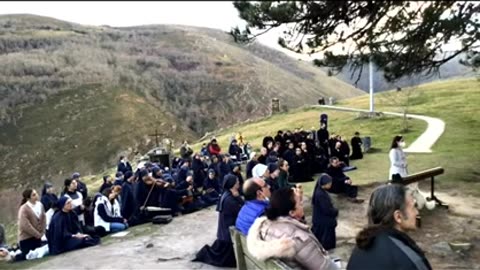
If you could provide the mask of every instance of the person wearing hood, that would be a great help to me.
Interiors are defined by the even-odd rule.
[[[207,167],[199,153],[196,153],[193,158],[192,165],[193,176],[195,185],[195,187],[199,187],[203,185],[203,181],[207,176],[205,172],[206,168]]]
[[[347,270],[357,270],[369,269],[373,270],[388,269],[396,270],[402,269],[431,270],[432,268],[425,254],[415,242],[407,233],[416,230],[416,218],[418,211],[415,205],[415,200],[403,185],[393,184],[388,184],[376,188],[373,192],[370,198],[368,210],[368,226],[359,232],[356,238],[356,246],[352,253],[347,266]]]
[[[124,179],[124,174],[122,172],[118,171],[117,171],[115,175],[115,179],[113,183],[114,186],[122,186],[123,183],[125,178]]]
[[[110,175],[107,175],[103,176],[103,182],[100,188],[99,189],[99,193],[103,193],[104,190],[113,186],[113,181],[114,181]]]
[[[202,197],[202,198],[208,205],[212,205],[218,203],[220,196],[221,189],[220,186],[219,182],[214,170],[210,169],[208,172],[208,176],[205,179],[203,183],[203,189],[204,193]]]
[[[229,156],[225,154],[226,155],[220,155],[219,158],[219,162],[217,165],[218,178],[220,182],[220,186],[223,186],[223,182],[224,176],[230,173],[231,171],[231,169],[229,163]]]
[[[87,234],[83,234],[82,231],[81,226],[75,213],[73,213],[73,200],[66,196],[62,196],[58,201],[58,209],[52,218],[47,235],[49,251],[50,255],[55,255],[74,250],[96,245],[100,243],[100,238],[91,236]]]
[[[246,241],[248,251],[256,260],[264,261],[270,258],[282,258],[288,264],[293,261],[303,269],[314,270],[320,269],[325,270],[333,270],[338,268],[329,256],[327,252],[322,245],[311,232],[308,225],[303,220],[304,212],[301,196],[299,191],[291,188],[283,188],[273,193],[270,203],[265,212],[265,216],[257,218],[249,230]]]
[[[217,232],[217,238],[211,246],[205,245],[196,255],[194,261],[202,262],[219,267],[236,267],[236,262],[234,250],[229,230],[229,227],[234,225],[240,210],[243,204],[243,201],[239,194],[239,182],[236,176],[229,174],[225,177],[223,189],[224,191],[217,205],[216,209],[219,213]]]
[[[336,234],[335,230],[337,223],[338,210],[333,205],[327,190],[331,188],[332,184],[332,179],[329,175],[324,173],[319,178],[316,183],[312,199],[313,216],[312,219],[312,232],[327,251],[336,248]]]

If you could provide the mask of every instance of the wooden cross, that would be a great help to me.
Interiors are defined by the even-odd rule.
[[[150,136],[155,137],[156,145],[156,147],[159,147],[159,142],[158,140],[159,136],[163,135],[167,135],[163,133],[158,133],[158,129],[156,127],[155,129],[155,134],[147,135]]]

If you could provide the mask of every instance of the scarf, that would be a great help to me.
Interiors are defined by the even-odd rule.
[[[425,256],[425,254],[415,242],[415,241],[406,234],[395,229],[388,229],[387,231],[386,229],[386,234],[393,238],[397,239],[409,247],[413,250],[421,257],[424,264],[430,269],[432,269],[432,268],[429,262]]]

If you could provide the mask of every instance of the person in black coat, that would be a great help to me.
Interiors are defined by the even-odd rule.
[[[347,270],[361,270],[365,269],[374,270],[386,269],[397,270],[403,269],[422,270],[431,270],[432,268],[424,253],[407,233],[416,229],[416,217],[418,213],[413,197],[407,191],[403,185],[393,184],[383,185],[375,189],[371,196],[368,211],[368,226],[358,233],[356,240],[356,246],[352,253],[347,266]]]
[[[223,185],[224,176],[230,173],[231,171],[231,169],[229,163],[229,157],[226,155],[220,155],[219,158],[219,162],[217,165],[218,178],[219,180],[220,186],[224,186]]]
[[[96,245],[100,243],[100,238],[91,236],[87,234],[83,234],[81,227],[76,214],[72,212],[72,206],[71,199],[63,195],[58,201],[58,209],[53,216],[48,229],[47,234],[49,252],[51,255],[55,255],[74,250]]]
[[[129,226],[130,224],[131,226],[130,221],[135,212],[137,207],[134,195],[133,187],[133,183],[134,177],[132,172],[131,171],[127,171],[124,176],[125,180],[122,185],[121,196],[122,200],[121,207],[121,214],[125,219],[129,220]]]
[[[203,161],[200,155],[198,153],[194,155],[194,157],[192,163],[193,178],[194,178],[195,187],[200,187],[203,185],[203,181],[207,176],[205,172],[207,166],[206,165]]]
[[[220,267],[236,267],[236,261],[232,241],[230,236],[229,227],[234,225],[240,210],[243,205],[243,201],[239,194],[239,183],[237,178],[234,175],[230,174],[225,177],[225,179],[223,188],[224,190],[216,209],[219,213],[217,232],[217,238],[212,246],[206,245],[197,253],[193,261],[201,262]]]
[[[362,141],[360,137],[360,133],[359,132],[355,132],[355,136],[353,138],[352,136],[351,142],[352,154],[350,157],[351,160],[361,159],[363,158],[362,147]]]
[[[208,172],[208,176],[204,179],[203,184],[204,195],[202,197],[203,200],[209,205],[217,204],[220,197],[221,191],[220,185],[218,179],[215,174],[215,171],[211,168]]]
[[[233,139],[229,147],[229,151],[228,152],[230,155],[235,157],[237,161],[240,161],[241,159],[242,150],[241,149],[238,145],[237,142],[237,140]]]
[[[74,173],[73,173],[71,178],[72,180],[76,180],[77,184],[77,191],[81,193],[84,199],[88,197],[88,189],[86,185],[83,181],[81,181],[80,177],[80,173],[76,172]]]
[[[258,157],[257,153],[253,152],[250,155],[250,162],[249,160],[246,166],[246,177],[247,179],[252,178],[252,170],[259,162],[257,161],[257,157]]]
[[[113,180],[111,176],[107,175],[103,176],[103,182],[100,188],[99,189],[99,193],[103,193],[104,190],[113,186]]]
[[[54,189],[52,184],[48,182],[46,183],[45,183],[43,188],[42,191],[41,203],[43,204],[45,212],[46,212],[51,208],[57,207],[56,206],[58,199],[57,195],[54,193]]]
[[[289,164],[293,164],[295,155],[295,146],[293,142],[288,142],[288,148],[283,154],[283,159],[287,161]]]
[[[326,171],[326,172],[332,179],[332,186],[329,190],[329,192],[337,194],[345,194],[351,202],[358,203],[362,203],[364,200],[357,198],[358,191],[358,187],[352,184],[352,180],[347,176],[343,173],[342,164],[337,157],[330,158],[330,163]]]
[[[326,190],[330,189],[332,185],[332,178],[326,174],[322,174],[317,181],[312,198],[313,215],[312,220],[312,232],[326,250],[334,249],[336,246],[336,234],[335,230],[337,223],[338,210],[333,205],[330,197]]]
[[[317,132],[317,138],[321,147],[323,148],[327,155],[328,155],[329,149],[329,133],[326,127],[326,125],[325,123],[321,123],[320,129]]]
[[[126,156],[120,156],[119,161],[117,165],[117,171],[119,171],[123,173],[124,174],[128,171],[133,171],[132,167],[128,161],[125,157]]]

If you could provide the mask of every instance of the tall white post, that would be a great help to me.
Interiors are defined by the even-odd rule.
[[[370,112],[373,113],[374,111],[374,98],[373,93],[374,95],[373,84],[373,64],[371,60],[369,62],[369,83],[370,101]]]

